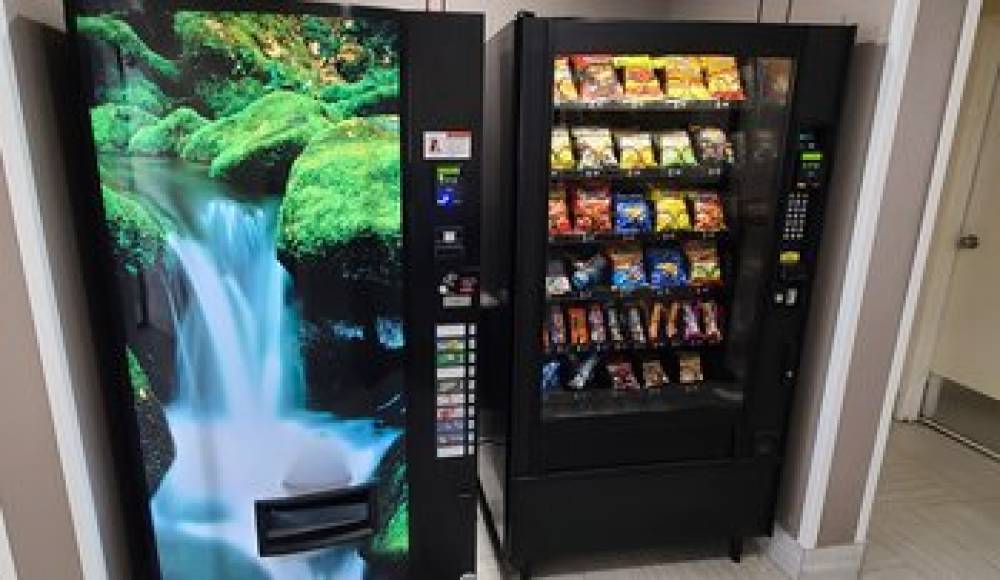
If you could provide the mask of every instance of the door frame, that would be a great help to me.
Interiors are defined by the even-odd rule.
[[[924,384],[912,385],[914,375],[921,368],[929,369],[934,343],[947,292],[946,279],[927,274],[945,267],[950,271],[957,249],[938,247],[948,241],[944,235],[935,240],[935,233],[942,227],[961,228],[968,191],[959,205],[952,199],[943,199],[952,153],[962,143],[956,143],[958,124],[979,26],[982,19],[983,0],[969,0],[966,10],[925,205],[892,360],[886,393],[870,465],[855,541],[861,544],[866,541],[878,481],[886,450],[889,432],[894,418],[902,420],[916,419],[924,391]],[[960,211],[945,211],[957,205]],[[950,257],[946,262],[938,263],[938,259]],[[933,259],[935,267],[932,271],[928,267]],[[925,291],[929,300],[921,303]]]

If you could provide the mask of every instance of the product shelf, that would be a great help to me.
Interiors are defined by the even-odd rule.
[[[716,285],[714,286],[685,286],[669,288],[653,288],[645,287],[632,290],[618,290],[610,288],[601,288],[584,291],[575,291],[560,295],[550,295],[546,297],[548,303],[553,304],[580,302],[617,302],[651,300],[678,300],[717,296],[724,291],[724,286]]]
[[[633,234],[611,233],[575,233],[550,236],[548,242],[550,247],[570,247],[582,245],[629,242],[643,242],[650,243],[692,240],[719,240],[729,236],[729,230],[711,231],[676,230],[664,232],[652,232]]]
[[[633,169],[608,168],[600,169],[558,169],[550,171],[551,180],[558,181],[590,180],[595,179],[610,181],[673,181],[692,186],[723,187],[729,172],[729,167],[720,164],[714,165],[703,165]]]
[[[700,408],[719,408],[737,410],[743,405],[743,394],[737,383],[728,381],[704,381],[690,384],[671,383],[660,389],[641,389],[622,391],[607,389],[596,389],[576,391],[560,391],[543,394],[543,414],[545,419],[552,419],[640,413],[664,413],[679,412]]]
[[[735,110],[744,110],[752,108],[752,103],[746,101],[718,100],[652,100],[648,101],[580,101],[558,102],[553,105],[555,113],[570,112],[622,112],[626,113],[645,112],[727,112]]]

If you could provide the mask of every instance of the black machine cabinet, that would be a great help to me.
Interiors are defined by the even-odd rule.
[[[729,539],[733,557],[739,558],[743,538],[771,533],[787,418],[798,375],[800,351],[826,204],[831,152],[835,149],[842,91],[855,31],[853,27],[749,24],[618,22],[521,16],[489,41],[486,58],[494,73],[487,91],[487,128],[496,144],[485,164],[482,391],[480,395],[480,488],[487,521],[505,555],[526,574],[539,561],[590,551],[653,547],[686,539]]]

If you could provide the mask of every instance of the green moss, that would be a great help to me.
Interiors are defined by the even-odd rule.
[[[151,387],[149,379],[141,364],[131,348],[126,349],[127,359],[130,382],[134,395],[138,398],[147,398],[151,392]]]
[[[292,167],[280,215],[279,244],[283,250],[299,258],[318,257],[331,248],[344,245],[358,238],[374,237],[390,245],[398,244],[401,228],[400,182],[400,146],[398,133],[388,130],[377,121],[354,119],[339,123],[316,137],[302,153]]]
[[[198,81],[195,85],[195,93],[216,119],[234,115],[265,95],[267,90],[262,81],[252,77],[233,79],[217,76],[210,76],[203,80]]]
[[[103,87],[98,93],[98,101],[103,102],[136,107],[156,116],[163,115],[170,106],[170,100],[159,86],[140,73],[136,72],[125,77],[124,81]]]
[[[130,142],[128,148],[130,153],[144,155],[179,155],[185,143],[190,136],[207,125],[208,121],[194,110],[186,107],[182,107],[174,111],[162,119],[151,125],[147,125],[135,133]]]
[[[102,15],[98,16],[79,16],[76,22],[79,33],[84,36],[109,43],[127,56],[135,58],[153,71],[169,78],[176,78],[179,73],[177,66],[171,61],[153,51],[135,32],[129,24],[111,15]]]
[[[265,96],[235,115],[210,123],[192,135],[182,150],[183,157],[190,161],[211,163],[210,174],[216,178],[233,179],[264,175],[268,172],[287,168],[314,136],[329,128],[329,123],[322,105],[314,99],[288,91],[278,91]]]
[[[91,109],[91,119],[95,144],[98,151],[102,153],[121,153],[127,150],[130,140],[141,129],[156,122],[158,118],[144,110],[134,106],[109,103],[95,107]]]
[[[133,273],[151,265],[161,256],[165,245],[167,230],[162,219],[133,195],[119,192],[106,185],[102,185],[102,197],[105,217],[111,234],[115,252],[127,271]]]
[[[399,68],[372,68],[360,81],[353,83],[343,83],[331,86],[322,91],[321,98],[331,104],[333,113],[341,118],[370,115],[376,113],[392,110],[397,106],[400,90]]]

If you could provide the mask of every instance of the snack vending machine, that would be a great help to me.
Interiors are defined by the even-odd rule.
[[[678,539],[728,538],[732,557],[739,559],[743,538],[770,533],[786,433],[786,420],[796,383],[812,279],[819,247],[828,183],[844,80],[854,36],[853,27],[701,23],[618,22],[538,18],[524,14],[488,42],[488,59],[499,73],[488,94],[495,117],[487,120],[501,142],[487,163],[484,233],[484,287],[480,480],[486,521],[503,551],[527,576],[535,563],[565,554],[658,546]]]
[[[70,59],[79,91],[70,97],[79,133],[74,198],[93,311],[131,558],[130,578],[174,580],[391,580],[436,578],[457,580],[475,572],[475,388],[479,285],[479,229],[483,18],[472,14],[411,13],[301,2],[69,0]]]

